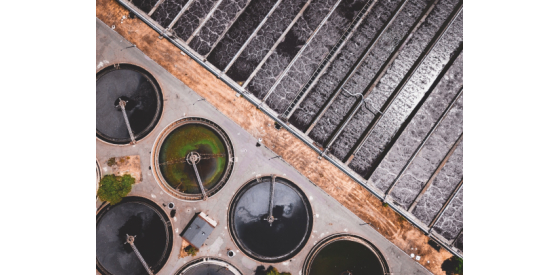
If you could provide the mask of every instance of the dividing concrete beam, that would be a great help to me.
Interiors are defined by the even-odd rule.
[[[463,89],[461,89],[459,93],[455,96],[453,100],[446,109],[440,116],[437,121],[432,127],[422,141],[413,154],[409,159],[406,164],[401,170],[393,182],[385,193],[385,198],[390,194],[394,187],[400,179],[404,174],[404,173],[412,163],[416,157],[423,148],[429,139],[442,122],[447,116],[451,109],[452,109],[459,98],[463,93]],[[462,138],[462,133],[461,136]]]
[[[462,10],[463,5],[462,0],[457,6],[453,12],[447,19],[442,28],[440,28],[436,34],[404,77],[386,101],[380,111],[381,115],[375,116],[372,122],[368,126],[365,132],[361,136],[358,143],[352,149],[349,154],[349,157],[346,163],[348,165],[357,151],[359,151],[377,124],[381,119],[403,89],[409,81],[413,75],[446,32],[451,26]],[[374,79],[370,83],[366,89],[364,97],[370,93],[378,83],[383,75],[384,75],[390,64],[385,62],[383,70],[380,70]],[[373,173],[371,172],[367,175],[366,179],[369,179]],[[391,64],[396,57],[396,53],[392,58]],[[404,43],[399,48],[399,52],[403,46],[404,48]],[[412,35],[409,35],[406,40],[410,39]],[[416,27],[420,26],[421,22],[417,22],[420,23]],[[422,17],[422,21],[426,20]]]
[[[246,4],[241,11],[239,11],[233,19],[234,20],[230,20],[230,24],[227,27],[222,33],[216,41],[208,52],[209,53],[204,56],[205,60],[206,58],[214,49],[225,35],[236,21],[239,16],[244,12],[251,2],[251,0],[249,0]],[[259,0],[255,0],[257,1]]]
[[[159,0],[150,11],[147,15],[151,17],[151,16],[155,11],[161,4],[161,3],[166,0]]]
[[[323,116],[334,101],[342,91],[344,87],[361,66],[363,62],[377,44],[382,35],[384,34],[387,29],[404,7],[404,6],[409,0],[405,0],[400,6],[397,11],[393,14],[392,18],[387,22],[383,28],[370,43],[367,48],[367,50],[362,53],[349,72],[345,75],[343,79],[337,86],[334,91],[329,97],[326,104],[322,106],[318,113],[313,120],[308,128],[306,129],[305,134],[308,135],[318,122]],[[393,53],[396,57],[395,53],[401,49],[397,48]],[[405,44],[401,43],[403,45]]]
[[[335,45],[323,59],[320,64],[306,83],[298,92],[296,96],[284,111],[282,115],[285,120],[288,121],[290,117],[308,93],[315,85],[319,79],[334,60],[335,58],[342,49],[352,35],[361,24],[366,16],[371,10],[377,1],[370,0],[364,7],[344,33],[340,38]],[[381,32],[381,33],[385,31],[385,27]],[[367,11],[363,12],[366,7]],[[406,3],[408,0],[404,0]],[[369,53],[369,47],[367,51]]]
[[[421,108],[425,102],[430,96],[433,91],[439,84],[441,80],[447,73],[458,57],[462,53],[463,47],[462,43],[460,46],[452,56],[449,61],[444,68],[440,73],[431,86],[420,101],[409,115],[403,124],[399,128],[397,132],[383,151],[379,156],[374,162],[371,170],[373,174],[387,154],[398,140],[404,131],[416,115]]]
[[[176,17],[173,20],[166,29],[168,30],[172,28],[174,25],[184,13],[192,4],[195,1],[193,0],[189,0],[183,7]]]
[[[445,211],[449,205],[451,201],[455,198],[458,193],[458,191],[462,188],[463,184],[463,179],[461,179],[460,183],[457,185],[453,192],[448,198],[446,202],[429,225],[430,231],[437,222],[441,216]]]
[[[308,0],[306,3],[281,35],[265,56],[258,65],[253,71],[248,78],[243,84],[242,88],[245,89],[249,83],[254,77],[256,74],[272,54],[276,48],[284,39],[287,34],[302,15],[313,0]]]
[[[186,45],[188,45],[193,38],[198,34],[207,21],[211,18],[215,11],[221,3],[224,0],[218,0],[214,5],[210,11],[204,19],[195,30],[191,35],[185,42]]]
[[[443,168],[461,141],[462,141],[463,135],[462,133],[450,149],[446,155],[442,160],[435,171],[432,174],[422,189],[417,195],[415,199],[407,211],[412,212],[415,207],[418,203],[423,195],[431,185],[435,179],[436,177]]]
[[[268,19],[277,8],[282,1],[283,0],[278,0],[268,13],[266,16],[260,23],[247,40],[237,52],[232,59],[225,68],[222,73],[223,74],[227,72],[241,54],[247,46],[261,29],[263,25],[267,22]]]
[[[355,114],[362,105],[364,103],[364,99],[362,95],[359,96],[361,96],[360,101],[357,102],[356,108],[354,108],[344,121],[342,125],[335,131],[334,135],[327,139],[326,145],[324,151],[325,152],[327,152],[332,144],[336,139],[342,132],[343,130],[350,121],[350,120]]]
[[[269,90],[262,100],[262,102],[266,102],[267,99],[270,95],[275,89],[294,64],[305,50],[322,27],[327,21],[338,6],[342,0],[338,0],[331,8],[329,12],[323,19],[318,26],[304,44],[298,51],[296,55],[292,59],[288,65],[277,78],[274,84]]]

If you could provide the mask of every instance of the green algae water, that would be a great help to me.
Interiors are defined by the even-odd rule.
[[[196,164],[204,187],[208,190],[216,186],[222,178],[226,170],[227,162],[229,156],[224,142],[218,133],[210,127],[201,124],[191,123],[179,127],[175,129],[166,137],[161,146],[159,157],[159,164],[175,160],[185,159],[188,154],[192,152],[196,152],[202,155],[214,155],[214,157],[204,158]],[[160,165],[160,171],[166,182],[173,188],[183,193],[190,194],[200,194],[201,191],[198,185],[193,166],[185,162],[181,162],[167,165]]]
[[[348,270],[353,275],[382,275],[384,274],[382,266],[376,255],[367,247],[360,243],[346,240],[341,240],[330,243],[321,249],[313,261],[310,271],[310,275],[339,275]]]

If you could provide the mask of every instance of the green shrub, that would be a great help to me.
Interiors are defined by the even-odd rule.
[[[108,167],[109,166],[112,166],[116,164],[116,162],[115,157],[110,158],[107,162]]]
[[[445,271],[447,275],[463,275],[463,259],[462,259],[458,257],[454,256],[444,261],[441,267],[443,271]]]
[[[274,267],[271,266],[267,269],[266,274],[267,275],[291,275],[291,273],[284,272],[280,272]]]
[[[185,247],[184,251],[188,254],[186,255],[192,256],[196,256],[196,255],[198,251],[199,250],[194,247],[190,245],[186,247]]]
[[[100,200],[109,202],[112,206],[118,203],[122,200],[122,198],[127,196],[130,192],[132,188],[132,184],[135,184],[135,180],[130,174],[126,174],[122,176],[106,175],[101,179],[99,188],[97,194]]]

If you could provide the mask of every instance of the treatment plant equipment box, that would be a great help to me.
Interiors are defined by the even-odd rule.
[[[217,222],[208,217],[204,212],[199,212],[195,217],[187,226],[183,233],[181,237],[191,245],[197,249],[201,248],[208,237],[212,232],[216,226]]]

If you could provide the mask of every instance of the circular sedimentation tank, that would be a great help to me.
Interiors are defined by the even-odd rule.
[[[166,213],[155,203],[147,199],[139,197],[126,197],[119,203],[113,206],[107,205],[98,212],[96,220],[96,268],[102,275],[141,275],[148,274],[130,244],[126,243],[127,236],[134,236],[134,244],[140,254],[154,274],[158,273],[166,263],[172,250],[173,238],[172,225]]]
[[[223,260],[215,258],[204,258],[200,259],[197,259],[187,263],[176,272],[175,275],[242,275],[242,273],[234,266]]]
[[[304,247],[311,233],[313,222],[313,216],[311,206],[303,191],[295,184],[287,179],[274,176],[268,176],[251,180],[241,187],[234,197],[229,208],[228,219],[230,232],[237,246],[247,255],[256,260],[263,262],[280,262],[292,258]]]
[[[362,275],[382,275],[390,273],[387,262],[380,251],[372,244],[366,240],[358,236],[338,234],[328,237],[317,244],[310,252],[305,261],[303,269],[303,275],[339,275],[343,274]]]
[[[152,165],[156,179],[161,186],[171,194],[180,199],[189,200],[202,200],[214,195],[225,185],[233,170],[233,160],[234,156],[233,147],[229,138],[223,129],[209,120],[196,117],[190,117],[178,120],[169,125],[159,136],[152,151]]]
[[[127,125],[127,120],[134,137],[135,141],[139,141],[148,135],[156,126],[161,116],[163,109],[163,97],[161,89],[155,78],[147,71],[140,67],[129,64],[116,64],[107,67],[98,72],[96,76],[96,136],[101,140],[109,143],[121,145],[130,144],[132,141]],[[120,104],[121,100],[123,101],[126,117],[123,114],[122,108]]]

